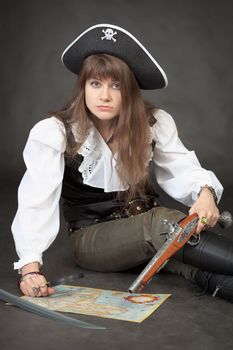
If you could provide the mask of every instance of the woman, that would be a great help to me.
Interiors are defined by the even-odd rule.
[[[79,266],[97,271],[121,271],[148,261],[161,246],[166,238],[167,227],[162,220],[178,221],[185,217],[185,213],[159,206],[149,175],[151,164],[155,164],[155,175],[160,186],[172,197],[190,207],[189,213],[197,213],[200,219],[198,223],[197,234],[207,227],[214,227],[219,217],[217,205],[222,193],[222,187],[215,175],[201,167],[194,152],[188,151],[179,139],[174,121],[170,115],[163,110],[157,109],[144,101],[140,89],[157,89],[167,86],[167,79],[163,70],[151,55],[134,36],[122,28],[112,25],[100,24],[89,28],[70,44],[63,54],[62,59],[66,67],[78,76],[77,84],[72,98],[63,109],[52,113],[51,117],[38,122],[31,131],[24,152],[24,157],[27,169],[19,188],[19,206],[12,227],[16,247],[20,260],[14,265],[21,273],[19,285],[23,294],[33,296],[47,296],[55,291],[48,286],[46,278],[39,270],[42,263],[42,254],[54,240],[59,230],[59,200],[62,195],[64,216],[67,221],[75,259]],[[232,285],[231,277],[209,273],[200,269],[206,266],[188,265],[189,259],[183,262],[176,258],[171,258],[165,269],[183,276],[215,291],[220,280]],[[226,273],[214,258],[210,271]],[[223,254],[232,247],[231,241],[223,244]],[[210,245],[215,236],[206,234]],[[206,247],[202,255],[208,257],[209,251]],[[219,294],[229,299],[228,295],[219,290]],[[230,270],[233,264],[230,260]]]

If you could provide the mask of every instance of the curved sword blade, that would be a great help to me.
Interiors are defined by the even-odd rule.
[[[0,289],[0,299],[6,302],[8,302],[20,308],[31,312],[38,315],[45,317],[49,319],[65,322],[67,324],[75,326],[82,328],[95,329],[107,329],[104,327],[85,322],[76,319],[71,317],[69,317],[57,312],[49,310],[41,306],[32,303],[4,290]]]

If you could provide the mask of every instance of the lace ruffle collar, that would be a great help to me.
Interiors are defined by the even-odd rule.
[[[127,190],[129,186],[120,179],[119,173],[117,169],[117,155],[113,155],[111,151],[94,125],[91,125],[86,136],[85,140],[79,149],[77,153],[83,156],[83,160],[80,166],[79,165],[79,170],[82,175],[83,183],[90,186],[99,188],[103,188],[105,192],[123,191]],[[80,143],[81,139],[81,135],[78,132],[78,122],[72,124],[71,129],[75,139],[75,141]],[[155,128],[156,122],[150,129],[150,144],[155,138]],[[150,161],[153,157],[153,151],[151,146],[148,150],[148,158]]]

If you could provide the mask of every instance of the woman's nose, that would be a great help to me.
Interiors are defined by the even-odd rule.
[[[111,100],[111,96],[109,87],[105,86],[107,87],[102,87],[101,91],[100,92],[100,99],[104,101],[108,101]]]

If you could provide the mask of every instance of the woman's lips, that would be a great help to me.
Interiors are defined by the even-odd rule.
[[[112,110],[112,107],[108,106],[101,105],[96,107],[98,108],[98,109],[102,111],[107,111]]]

